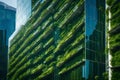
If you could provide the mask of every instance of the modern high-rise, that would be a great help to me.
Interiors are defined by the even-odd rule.
[[[33,0],[32,3],[32,13],[25,25],[23,25],[21,29],[11,41],[10,49],[9,54],[9,66],[8,79],[11,80],[30,80],[28,79],[37,80],[93,80],[98,79],[103,80],[103,74],[105,71],[105,0],[39,0]]]
[[[14,32],[15,28],[15,19],[16,9],[10,6],[9,6],[6,4],[2,2],[0,2],[0,80],[6,80],[7,70],[7,65],[8,67],[7,63],[8,64],[7,60],[8,62],[8,40],[12,33]]]
[[[120,80],[120,0],[107,0],[108,9],[107,10],[107,17],[108,25],[107,23],[108,29],[108,34],[109,32],[108,37],[108,55],[109,55],[108,57],[109,61],[108,59],[109,63],[109,80]]]

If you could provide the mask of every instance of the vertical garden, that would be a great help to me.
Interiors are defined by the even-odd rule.
[[[9,53],[9,66],[8,71],[9,69],[8,75],[8,79],[11,80],[30,80],[28,79],[37,80],[81,80],[83,79],[82,74],[82,66],[84,63],[85,42],[84,41],[85,37],[84,33],[85,29],[84,28],[85,24],[84,5],[84,0],[46,0],[42,3],[40,3],[36,4],[34,8],[31,16],[27,23],[26,23],[12,40],[11,43]]]
[[[109,33],[110,37],[109,39],[110,45],[110,53],[112,57],[111,60],[111,64],[112,68],[111,66],[112,74],[112,80],[119,80],[120,79],[119,75],[120,77],[120,0],[107,0],[107,3],[109,7],[108,11],[108,15],[111,14],[111,18],[108,18],[108,22],[109,21],[111,26],[110,27]]]

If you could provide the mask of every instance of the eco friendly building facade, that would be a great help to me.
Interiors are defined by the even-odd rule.
[[[108,20],[107,18],[108,26],[109,26],[108,29],[108,35],[109,33],[108,38],[109,45],[108,47],[108,51],[109,57],[108,57],[110,62],[109,65],[109,79],[112,80],[118,80],[120,79],[119,75],[120,77],[120,0],[107,0],[108,9],[107,12],[107,16]]]
[[[103,78],[102,74],[105,70],[105,16],[105,1],[103,0],[40,0],[42,1],[37,0],[40,2],[34,2],[37,4],[33,4],[32,9],[32,14],[27,22],[21,29],[16,36],[12,39],[10,47],[9,58],[9,68],[8,79],[11,80],[15,80],[17,79],[22,80],[26,80],[30,79],[35,80],[94,80],[95,76],[99,76],[101,80]]]

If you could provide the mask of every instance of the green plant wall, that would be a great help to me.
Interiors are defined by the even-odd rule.
[[[35,80],[52,80],[55,78],[63,80],[71,80],[75,79],[78,80],[82,79],[82,66],[81,66],[84,62],[85,55],[84,53],[85,45],[84,41],[85,37],[84,32],[85,21],[84,8],[84,0],[46,0],[42,3],[40,3],[36,5],[30,18],[27,23],[26,23],[12,40],[11,42],[9,54],[9,65],[8,69],[9,69],[8,75],[8,79],[11,80],[26,80],[30,79]],[[81,76],[78,76],[79,72],[77,71],[80,70],[81,72]],[[68,78],[64,78],[63,76],[65,76],[62,74],[66,74]],[[69,76],[71,75],[71,79]]]
[[[118,0],[107,0],[107,3],[109,7],[109,8],[108,12],[109,10],[111,14],[111,19],[108,20],[112,22],[110,23],[111,25],[111,30],[109,31],[110,37],[109,42],[110,40],[110,52],[112,56],[111,64],[113,68],[112,69],[112,80],[119,80],[120,72],[119,73],[120,67],[120,1]]]

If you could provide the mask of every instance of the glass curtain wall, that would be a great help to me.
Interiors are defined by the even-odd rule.
[[[6,80],[7,72],[7,68],[8,64],[7,66],[8,62],[8,40],[11,35],[13,32],[15,28],[15,15],[16,11],[15,8],[12,7],[2,2],[0,2],[0,80]]]
[[[96,77],[94,76],[99,76],[101,80],[103,79],[101,79],[102,77],[102,73],[104,72],[105,68],[105,0],[86,0],[85,4],[86,14],[86,34],[85,32],[86,36],[86,63],[89,64],[85,66],[90,66],[87,68],[90,68],[85,70],[89,73],[86,78],[89,80],[92,80]]]
[[[6,44],[6,39],[5,41],[6,37],[6,31],[4,30],[0,30],[0,79],[5,79],[5,77],[7,72],[7,68],[6,61],[7,63],[6,54],[7,50],[6,52],[7,49]]]
[[[105,4],[103,0],[50,0],[46,0],[42,3],[40,3],[33,9],[35,9],[32,13],[31,17],[21,30],[16,36],[13,41],[12,45],[11,45],[9,54],[10,58],[9,72],[8,75],[9,79],[14,80],[18,78],[18,79],[22,80],[26,79],[45,80],[94,80],[96,75],[97,76],[101,77],[102,74],[104,70],[104,49],[105,45],[104,34],[104,12]]]

